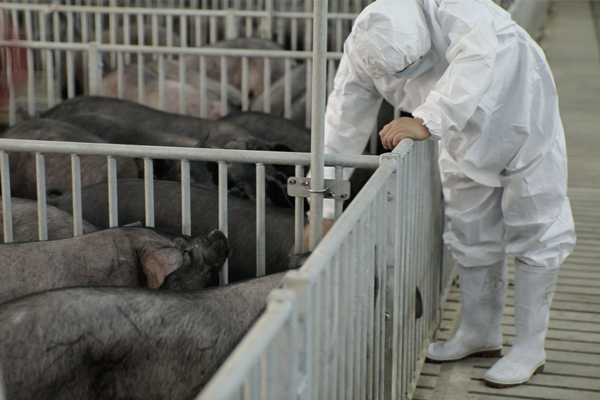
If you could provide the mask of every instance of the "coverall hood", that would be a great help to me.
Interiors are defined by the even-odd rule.
[[[432,45],[428,27],[421,6],[414,0],[378,0],[366,7],[356,20],[346,43],[346,51],[354,54],[350,61],[374,79],[396,74],[423,60]],[[417,73],[431,67],[431,63],[422,63],[412,74]]]

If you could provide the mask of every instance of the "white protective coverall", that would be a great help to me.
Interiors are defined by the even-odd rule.
[[[552,75],[542,51],[526,32],[511,20],[510,14],[490,0],[376,0],[359,15],[344,46],[344,53],[328,101],[325,119],[325,153],[361,154],[376,123],[377,112],[383,97],[395,107],[423,120],[433,139],[441,141],[439,161],[448,223],[444,236],[458,262],[464,267],[488,265],[502,261],[507,253],[515,254],[525,265],[557,268],[572,251],[575,241],[574,229],[570,206],[566,193],[567,172],[564,134],[558,110],[558,99]],[[332,208],[325,205],[324,218],[332,218]],[[326,178],[332,178],[331,169],[326,169]]]

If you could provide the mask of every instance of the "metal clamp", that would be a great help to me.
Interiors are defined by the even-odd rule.
[[[325,179],[324,181],[325,189],[310,189],[310,178],[300,177],[290,177],[288,180],[287,191],[289,196],[296,197],[310,197],[310,193],[322,193],[326,199],[345,200],[350,199],[350,182],[346,180],[333,180]]]
[[[318,189],[320,190],[314,189],[308,189],[306,190],[310,193],[327,193],[329,190],[328,186],[323,189]]]

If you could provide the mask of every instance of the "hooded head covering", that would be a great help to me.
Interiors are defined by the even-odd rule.
[[[428,27],[423,14],[422,8],[416,0],[378,0],[366,7],[356,19],[347,41],[347,45],[352,54],[349,60],[373,78],[379,78],[396,74],[423,59],[431,46],[431,41]]]

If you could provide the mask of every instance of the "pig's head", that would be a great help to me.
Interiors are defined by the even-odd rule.
[[[227,238],[221,231],[214,230],[206,236],[192,237],[157,230],[160,234],[169,237],[168,243],[163,243],[159,245],[148,246],[138,251],[141,269],[147,280],[148,287],[175,290],[190,290],[204,287],[213,276],[220,271],[223,264],[229,255],[230,249]]]

